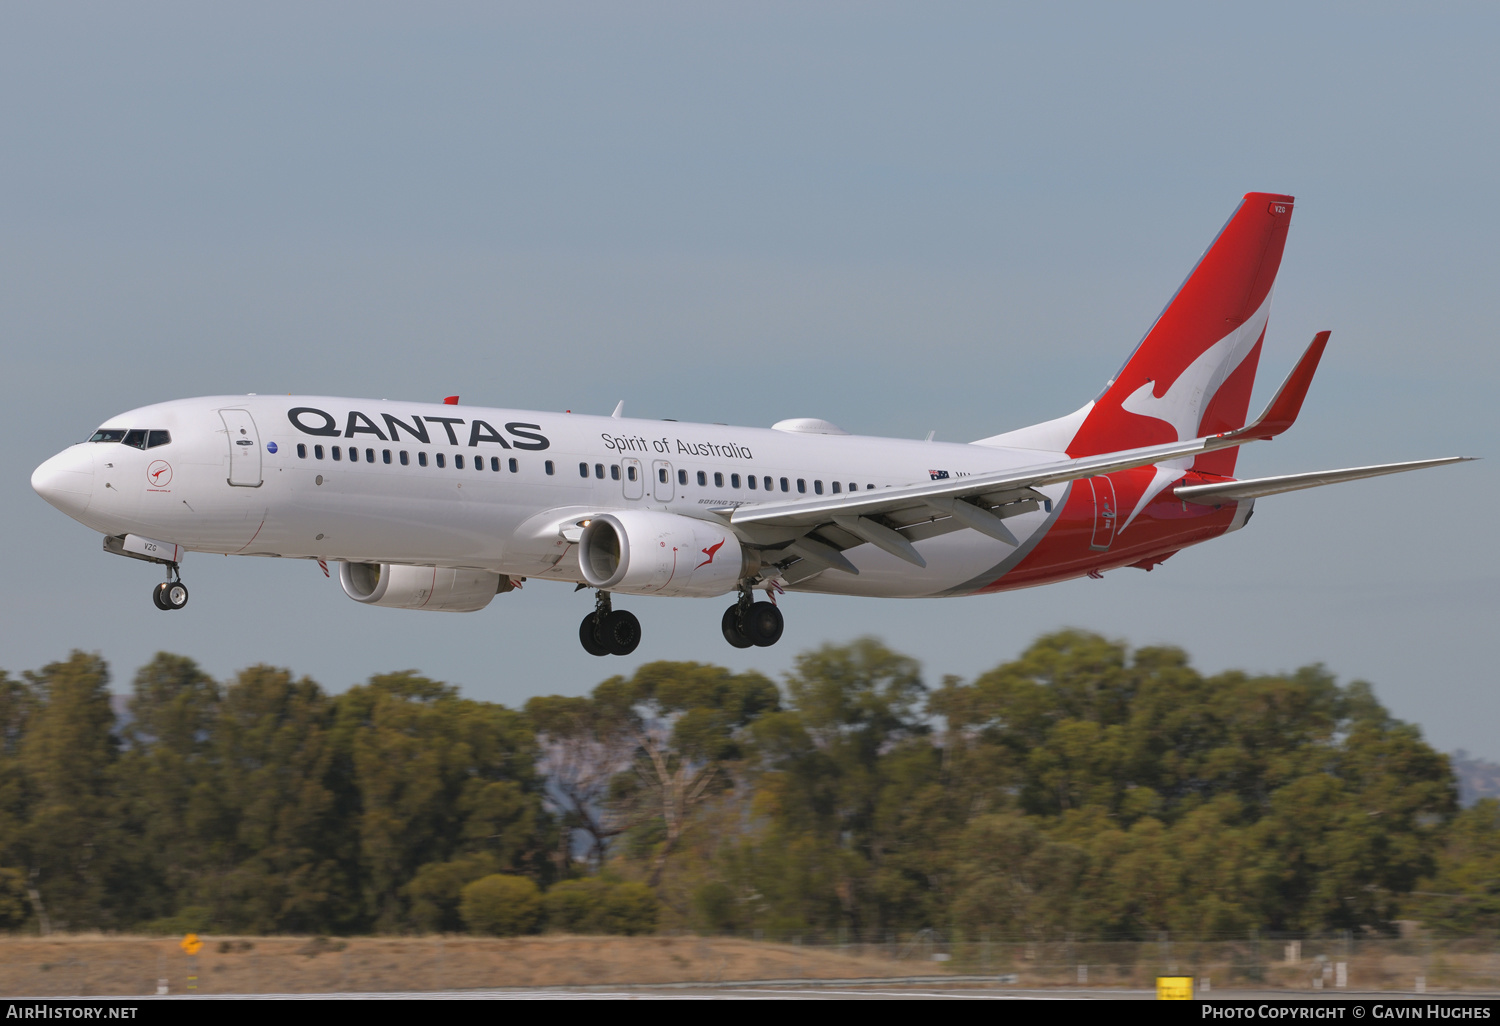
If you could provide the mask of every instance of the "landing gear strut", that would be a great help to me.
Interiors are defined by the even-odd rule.
[[[170,577],[168,581],[157,585],[153,590],[152,597],[154,604],[163,611],[171,611],[183,609],[188,601],[189,595],[188,590],[181,580],[178,563],[168,563]]]
[[[597,593],[595,610],[584,618],[580,625],[579,635],[582,646],[589,654],[601,657],[607,655],[627,655],[634,651],[641,640],[642,630],[638,619],[627,610],[612,610],[609,592],[601,591]]]
[[[780,640],[784,627],[784,618],[776,605],[768,601],[752,601],[750,588],[742,587],[737,602],[726,610],[721,623],[722,632],[727,642],[737,648],[768,647]]]

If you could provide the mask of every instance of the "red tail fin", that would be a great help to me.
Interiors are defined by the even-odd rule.
[[[1293,205],[1291,196],[1251,192],[1245,198],[1118,374],[1091,408],[1066,450],[1072,457],[1091,455],[1234,430],[1244,426],[1268,316],[1271,291],[1280,264]],[[1193,468],[1207,473],[1232,476],[1237,446],[1199,456]]]

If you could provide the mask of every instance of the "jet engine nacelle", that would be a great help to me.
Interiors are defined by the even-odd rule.
[[[378,606],[436,611],[470,612],[482,609],[500,592],[512,590],[511,579],[496,573],[477,570],[460,570],[438,567],[344,562],[340,564],[340,582],[346,594],[355,601]]]
[[[671,513],[643,510],[615,512],[594,517],[585,528],[579,542],[579,563],[584,578],[591,586],[611,592],[709,598],[732,591],[740,580],[758,569],[758,559],[750,558],[727,526]]]

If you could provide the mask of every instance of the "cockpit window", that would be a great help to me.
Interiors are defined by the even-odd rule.
[[[92,442],[120,442],[126,433],[124,429],[100,429],[93,434],[89,441]]]
[[[171,440],[170,432],[163,430],[151,430],[148,434],[147,448],[154,448],[160,446],[169,444]]]
[[[134,429],[126,432],[122,440],[122,444],[140,449],[146,449],[146,430]]]

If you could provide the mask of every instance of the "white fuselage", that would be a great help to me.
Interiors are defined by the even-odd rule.
[[[144,407],[110,418],[100,429],[166,431],[171,442],[144,449],[116,442],[86,442],[71,447],[39,467],[33,484],[69,515],[106,535],[139,535],[199,552],[480,569],[518,577],[580,581],[576,524],[595,513],[640,508],[723,522],[721,512],[743,505],[905,485],[1066,459],[1061,453],[960,444],[421,403],[305,396],[227,396],[181,400]],[[871,596],[920,597],[979,590],[978,576],[1020,551],[973,530],[950,532],[917,543],[928,566],[920,569],[866,543],[845,553],[860,574],[824,573],[795,586],[805,589]],[[1008,520],[1023,549],[1045,526],[1050,513],[1041,509]],[[1057,505],[1069,486],[1057,485],[1041,490]]]

